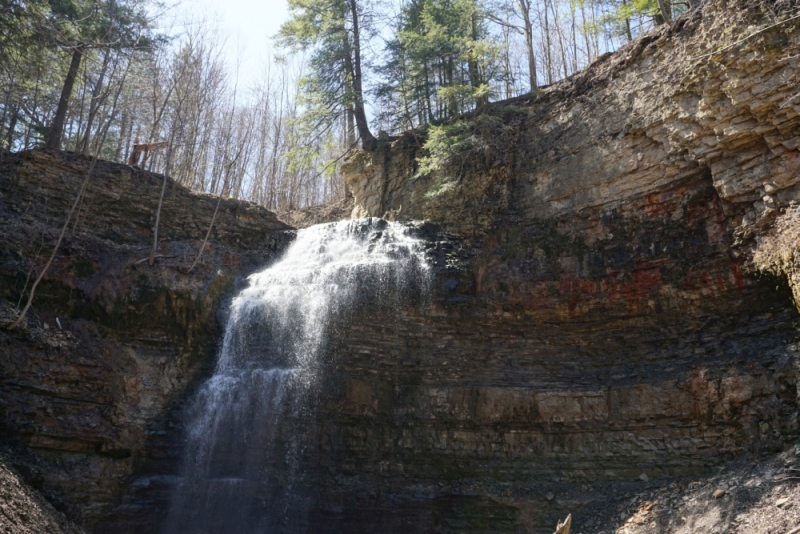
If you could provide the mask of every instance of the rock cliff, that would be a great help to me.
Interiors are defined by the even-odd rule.
[[[209,246],[199,267],[188,275],[184,272],[196,255],[215,208],[216,198],[191,192],[169,181],[159,229],[163,240],[155,266],[146,264],[152,242],[152,229],[162,177],[125,166],[100,161],[94,171],[75,225],[71,226],[54,263],[40,285],[28,324],[12,331],[0,330],[0,430],[16,451],[16,468],[59,509],[91,530],[109,511],[129,476],[140,467],[171,473],[179,437],[179,407],[191,384],[212,365],[220,329],[216,316],[221,302],[236,284],[236,277],[266,263],[290,237],[287,227],[268,211],[246,203],[228,200],[221,203]],[[0,257],[0,322],[7,325],[13,317],[12,309],[50,254],[66,215],[90,166],[86,158],[69,154],[57,155],[36,151],[7,156],[0,162],[0,211],[3,253]]]
[[[298,532],[551,532],[557,520],[573,512],[577,532],[607,532],[620,519],[604,513],[607,502],[654,482],[707,474],[729,458],[775,451],[798,438],[797,402],[798,314],[798,207],[800,196],[800,20],[780,11],[781,3],[711,2],[536,95],[494,104],[487,112],[461,121],[466,147],[433,173],[418,176],[422,132],[383,140],[377,152],[355,154],[343,168],[355,197],[354,215],[429,221],[411,225],[426,242],[435,271],[430,297],[395,309],[381,304],[355,309],[336,326],[315,411],[286,420],[284,432],[296,436],[299,471],[276,465],[276,492],[291,484],[295,498],[287,503],[281,530]],[[213,210],[213,199],[170,185],[163,216],[161,256],[153,269],[144,264],[161,177],[101,162],[80,217],[36,301],[36,313],[22,331],[1,331],[0,424],[14,447],[19,470],[72,519],[97,532],[157,532],[178,474],[182,404],[212,364],[219,325],[215,315],[236,286],[236,277],[268,263],[292,235],[271,213],[243,203],[225,200],[204,266],[189,276],[182,272],[196,251]],[[4,254],[0,266],[0,297],[15,305],[35,258],[44,256],[88,162],[77,156],[34,152],[11,156],[0,167]]]
[[[370,471],[374,486],[383,488],[370,504],[375,518],[403,514],[382,495],[406,495],[408,510],[428,506],[444,531],[449,518],[460,517],[462,531],[546,530],[560,514],[608,497],[603,481],[699,474],[727,456],[773,448],[797,437],[796,363],[799,321],[786,278],[797,298],[797,202],[800,198],[800,55],[800,21],[751,4],[711,2],[602,59],[584,72],[532,96],[495,104],[488,112],[451,126],[466,141],[436,173],[418,174],[421,142],[413,133],[386,140],[378,152],[355,154],[344,168],[356,202],[354,214],[430,220],[457,238],[461,264],[440,273],[436,313],[406,315],[396,331],[386,332],[378,322],[367,320],[345,366],[349,387],[331,449],[341,451],[362,481]]]

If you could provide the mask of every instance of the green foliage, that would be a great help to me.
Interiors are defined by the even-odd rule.
[[[141,0],[32,0],[27,5],[28,15],[32,23],[31,28],[39,39],[43,39],[56,46],[63,47],[85,46],[89,48],[110,48],[121,49],[135,46],[148,46],[159,39],[152,31],[146,10],[148,6]]]
[[[312,124],[308,122],[308,115],[303,115],[296,119],[288,140],[289,149],[282,156],[287,162],[286,170],[290,173],[300,174],[306,171],[320,169],[320,173],[326,178],[332,178],[337,170],[336,161],[329,156],[335,152],[337,138],[329,131],[323,137],[314,131]]]
[[[358,0],[289,0],[290,20],[283,25],[279,33],[279,43],[293,50],[310,52],[310,63],[307,76],[301,80],[302,101],[306,121],[317,125],[319,129],[326,131],[337,123],[347,111],[363,105],[359,91],[361,80],[356,80],[360,67],[360,55],[359,40],[365,32],[364,25],[368,19]],[[360,26],[357,33],[354,28],[357,21]]]
[[[487,12],[477,0],[422,0],[406,4],[396,29],[396,37],[387,44],[388,61],[381,71],[385,80],[376,93],[384,101],[387,112],[383,118],[399,129],[432,122],[438,122],[457,115],[488,99],[491,90],[490,84],[497,76],[500,47],[487,29]]]
[[[434,125],[429,128],[427,139],[423,148],[427,154],[418,160],[419,166],[417,176],[424,176],[432,174],[442,169],[457,157],[467,155],[474,147],[474,141],[469,123],[463,120],[439,126]]]
[[[0,0],[0,85],[3,89],[0,107],[0,128],[4,138],[0,143],[12,149],[15,130],[26,129],[25,144],[40,142],[48,132],[73,50],[79,47],[90,62],[96,59],[97,50],[113,49],[118,51],[132,48],[147,49],[163,42],[163,38],[153,32],[144,0]]]
[[[520,121],[527,117],[527,111],[513,106],[505,106],[493,111],[439,125],[433,125],[428,128],[428,135],[423,147],[425,155],[418,159],[419,164],[417,177],[435,174],[447,168],[455,170],[459,178],[464,169],[471,168],[481,165],[489,166],[501,155],[510,153],[511,148],[517,141]],[[437,190],[447,186],[447,182],[435,186]]]
[[[606,3],[608,10],[593,21],[587,23],[583,26],[582,31],[590,34],[599,35],[605,33],[616,36],[625,36],[630,39],[639,34],[638,24],[633,23],[642,18],[648,18],[659,21],[661,16],[658,0],[611,0]],[[685,4],[672,4],[667,0],[667,5],[671,6],[674,16],[686,10]],[[585,5],[587,0],[574,0],[577,6]]]

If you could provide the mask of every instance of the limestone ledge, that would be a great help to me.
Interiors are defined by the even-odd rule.
[[[421,154],[419,134],[407,134],[385,141],[376,153],[355,153],[342,168],[356,199],[353,217],[396,214],[401,220],[424,219],[440,222],[448,228],[468,232],[489,230],[508,218],[509,209],[525,220],[547,219],[599,207],[609,213],[628,201],[667,188],[697,174],[707,175],[723,204],[726,220],[744,242],[765,235],[778,213],[800,199],[800,104],[797,87],[800,82],[800,26],[796,18],[780,22],[743,3],[705,2],[705,7],[630,43],[609,57],[603,57],[586,71],[542,90],[541,94],[493,104],[487,114],[514,127],[503,130],[474,128],[483,148],[430,176],[417,176],[415,160]]]

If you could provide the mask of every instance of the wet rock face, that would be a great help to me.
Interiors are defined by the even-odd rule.
[[[210,222],[216,199],[169,184],[162,213],[160,254],[153,268],[140,260],[148,258],[161,177],[120,165],[98,162],[75,228],[70,227],[61,250],[38,289],[28,326],[10,332],[0,328],[0,430],[5,441],[16,448],[16,465],[26,481],[36,486],[58,509],[90,529],[107,514],[133,472],[144,465],[152,473],[172,473],[180,438],[179,409],[191,386],[213,363],[220,326],[215,315],[222,301],[233,291],[236,278],[271,260],[291,237],[271,212],[241,202],[223,201],[205,258],[191,274],[186,274]],[[0,322],[7,324],[22,291],[45,263],[90,163],[77,155],[30,152],[9,156],[0,163],[0,211],[3,253],[0,257]]]
[[[787,287],[745,276],[742,262],[731,257],[732,238],[716,191],[705,173],[674,187],[628,203],[612,212],[599,208],[576,220],[570,216],[512,224],[470,244],[444,241],[434,304],[404,308],[399,318],[364,314],[337,340],[339,395],[327,405],[312,438],[322,440],[309,464],[323,466],[330,474],[312,480],[320,496],[310,514],[313,529],[333,524],[333,531],[405,530],[409,524],[435,532],[452,531],[454,522],[467,532],[551,531],[557,519],[595,505],[625,484],[643,484],[641,474],[651,479],[701,475],[728,457],[775,449],[797,437],[797,314]],[[608,234],[591,242],[583,237],[601,222]]]
[[[799,321],[790,290],[796,287],[797,223],[795,203],[800,197],[800,102],[796,101],[800,37],[796,20],[744,39],[768,19],[761,13],[708,2],[703,10],[630,45],[574,79],[546,90],[542,96],[495,106],[492,117],[476,120],[475,135],[483,137],[472,155],[428,177],[415,176],[416,140],[398,137],[377,153],[355,155],[344,169],[356,199],[354,214],[430,219],[455,238],[442,253],[434,305],[421,311],[408,308],[390,330],[386,318],[364,317],[341,342],[343,394],[324,422],[321,463],[340,476],[317,507],[319,521],[363,522],[401,532],[404,521],[432,531],[486,531],[502,531],[551,530],[559,517],[592,505],[611,490],[603,484],[703,473],[726,457],[780,447],[798,437],[796,371]],[[466,504],[472,514],[452,504],[479,497],[495,504],[494,514]],[[604,530],[612,525],[595,525],[586,531]]]
[[[290,532],[548,532],[570,512],[581,532],[609,531],[615,525],[586,523],[581,514],[616,494],[635,491],[648,481],[705,473],[728,457],[773,450],[798,437],[797,398],[798,316],[784,275],[796,266],[796,219],[799,100],[795,100],[799,33],[796,20],[743,40],[765,15],[707,1],[704,9],[635,42],[574,79],[547,89],[542,96],[499,105],[475,132],[486,140],[468,159],[429,177],[414,177],[417,149],[410,138],[397,139],[377,153],[356,155],[345,168],[357,202],[354,214],[430,220],[413,230],[426,241],[435,273],[429,298],[397,306],[357,306],[334,321],[314,409],[286,419],[279,433],[293,439],[293,469],[276,461],[265,497],[282,503],[275,529]],[[237,277],[269,262],[289,238],[272,214],[248,205],[227,201],[203,265],[190,276],[181,272],[196,252],[213,209],[213,199],[170,186],[163,217],[161,258],[154,268],[138,262],[145,257],[161,178],[101,162],[78,224],[41,288],[31,326],[23,332],[0,332],[0,420],[4,435],[18,444],[22,474],[70,516],[98,532],[158,532],[177,481],[182,439],[181,410],[212,364],[226,295],[237,288]],[[46,252],[88,162],[33,153],[15,156],[3,164],[0,185],[5,252],[0,263],[1,298],[15,304],[41,243]],[[291,498],[276,497],[291,485]]]

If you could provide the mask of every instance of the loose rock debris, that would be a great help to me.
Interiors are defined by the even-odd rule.
[[[781,453],[737,460],[721,468],[712,476],[666,481],[656,479],[642,485],[641,489],[615,496],[574,516],[572,534],[633,534],[656,533],[685,534],[800,534],[800,452],[794,449]]]

